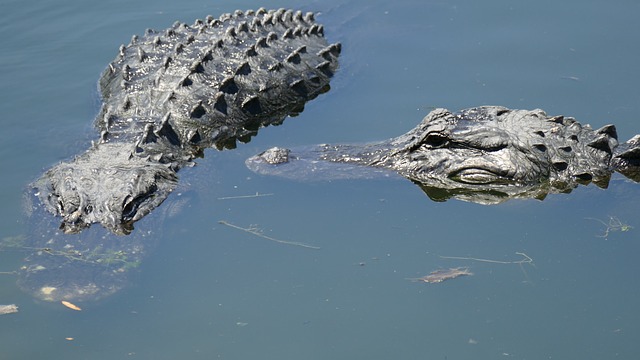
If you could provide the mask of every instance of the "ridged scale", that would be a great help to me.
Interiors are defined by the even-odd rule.
[[[281,9],[276,11],[260,10],[241,12],[198,20],[192,25],[177,23],[165,31],[147,30],[142,37],[134,36],[128,45],[120,47],[118,56],[105,70],[100,80],[100,89],[105,103],[97,120],[102,142],[130,140],[132,136],[139,138],[138,152],[154,153],[153,144],[160,138],[183,148],[194,145],[200,147],[234,147],[235,139],[253,135],[260,126],[279,123],[289,114],[295,115],[302,109],[304,102],[327,90],[330,77],[337,68],[337,57],[340,51],[340,44],[329,45],[323,37],[323,27],[314,22],[313,14]],[[159,147],[166,152],[166,141]]]

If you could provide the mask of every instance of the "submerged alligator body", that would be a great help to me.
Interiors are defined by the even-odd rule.
[[[428,114],[418,126],[401,136],[385,141],[361,145],[319,145],[298,151],[281,148],[272,148],[247,160],[247,166],[255,172],[296,178],[303,174],[332,177],[318,173],[332,171],[328,163],[364,165],[369,168],[393,170],[418,184],[432,200],[443,201],[452,197],[464,200],[487,204],[498,203],[511,198],[544,198],[548,193],[569,192],[579,184],[593,183],[603,188],[607,187],[611,174],[617,171],[636,181],[640,180],[638,171],[640,163],[640,135],[619,145],[615,126],[608,125],[596,130],[587,125],[582,125],[572,118],[560,116],[551,117],[541,110],[515,110],[494,106],[487,106],[462,110],[456,113],[443,109],[437,109]],[[339,176],[357,173],[353,168],[336,168]]]
[[[100,134],[89,150],[70,161],[59,163],[47,171],[31,185],[32,191],[27,197],[27,209],[30,214],[33,234],[16,246],[32,251],[19,273],[18,285],[36,297],[45,300],[96,300],[115,293],[128,282],[127,273],[139,264],[156,229],[146,229],[130,236],[118,236],[132,233],[134,224],[161,204],[176,187],[180,168],[192,165],[195,158],[202,157],[206,148],[235,148],[236,141],[247,142],[263,126],[281,124],[286,117],[300,114],[306,102],[329,90],[329,81],[338,67],[340,43],[330,44],[324,38],[323,27],[315,22],[313,13],[260,9],[198,20],[192,25],[177,23],[165,31],[147,30],[143,36],[134,36],[128,45],[122,45],[117,56],[104,71],[99,81],[103,104],[95,122]]]

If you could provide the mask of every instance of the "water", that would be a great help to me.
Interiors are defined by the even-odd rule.
[[[309,103],[304,113],[279,127],[263,129],[252,142],[226,152],[209,151],[198,167],[182,172],[183,194],[190,200],[161,226],[161,236],[128,288],[104,301],[84,304],[80,313],[56,304],[37,302],[16,288],[14,275],[0,275],[0,304],[18,303],[20,313],[0,316],[0,359],[64,358],[69,359],[175,359],[301,359],[496,359],[571,359],[634,358],[638,356],[640,281],[637,276],[639,186],[617,178],[605,192],[591,185],[543,200],[514,201],[493,207],[459,202],[431,203],[416,186],[404,180],[366,180],[302,183],[255,175],[244,168],[243,159],[274,145],[292,146],[328,142],[364,142],[396,136],[413,127],[433,106],[457,109],[486,104],[545,109],[549,114],[568,114],[595,126],[614,122],[623,141],[640,131],[637,119],[640,51],[637,45],[640,6],[637,2],[515,1],[329,1],[265,3],[197,0],[129,2],[36,1],[24,2],[5,0],[0,6],[0,84],[2,124],[0,135],[0,166],[3,170],[0,213],[0,238],[22,234],[21,190],[47,167],[84,150],[95,136],[90,124],[99,107],[95,84],[101,71],[116,54],[118,46],[148,28],[166,28],[176,20],[187,21],[240,8],[290,6],[319,12],[329,40],[343,42],[342,66],[329,93]],[[405,279],[423,276],[436,269],[467,265],[475,275],[439,284],[412,283]],[[270,237],[322,247],[314,250],[280,244],[219,224],[220,219],[245,227],[256,224]],[[0,252],[0,271],[19,268],[24,252]],[[452,256],[512,262],[523,259],[516,252],[530,255],[534,264],[507,264],[440,258]],[[610,217],[630,226],[604,234]],[[274,195],[254,198],[219,199],[257,193]],[[159,226],[152,215],[138,226]]]

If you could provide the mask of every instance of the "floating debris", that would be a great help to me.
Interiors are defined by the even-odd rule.
[[[13,304],[9,304],[11,305],[0,305],[0,315],[14,313],[18,312],[18,309],[17,305]]]
[[[607,239],[610,232],[620,231],[621,232],[629,232],[634,227],[624,223],[620,219],[614,216],[609,216],[609,220],[610,221],[606,222],[600,219],[594,218],[586,218],[584,219],[593,220],[599,222],[605,226],[605,232],[601,235],[597,235],[595,236]]]
[[[467,269],[469,268],[458,267],[456,268],[442,269],[431,272],[430,274],[419,278],[412,278],[408,279],[414,282],[439,283],[447,280],[456,278],[460,276],[470,276],[474,274]]]
[[[468,260],[491,263],[502,264],[525,264],[523,263],[533,264],[533,259],[526,254],[522,252],[516,252],[514,253],[523,257],[523,259],[515,261],[504,261],[487,259],[479,258],[468,257],[448,256],[440,256],[440,258],[445,259]]]
[[[64,301],[61,301],[62,305],[66,306],[68,308],[73,309],[71,310],[81,311],[82,309],[76,305],[70,302],[66,301],[62,300]]]
[[[232,228],[240,230],[271,241],[283,244],[302,247],[317,250],[321,249],[318,247],[298,242],[288,241],[273,238],[263,234],[261,229],[254,225],[249,226],[251,227],[245,228],[241,227],[228,222],[224,220],[219,220],[218,223],[224,225],[228,226]]]
[[[271,193],[262,193],[256,192],[255,194],[251,195],[247,195],[231,196],[221,197],[217,198],[217,200],[221,200],[240,199],[252,198],[261,197],[272,196],[275,194]]]

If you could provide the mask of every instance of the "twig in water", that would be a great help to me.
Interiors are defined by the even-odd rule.
[[[218,223],[246,232],[250,233],[256,236],[272,241],[283,244],[289,245],[298,246],[311,249],[318,250],[321,248],[319,247],[313,246],[302,243],[282,240],[277,239],[267,236],[262,233],[260,229],[252,225],[248,228],[244,228],[230,223],[224,220],[219,220]]]
[[[270,196],[275,195],[272,193],[267,193],[261,194],[257,192],[253,195],[245,195],[235,196],[221,197],[217,198],[217,200],[221,200],[238,199],[252,198]]]
[[[440,256],[440,258],[447,259],[469,260],[483,262],[491,263],[506,264],[519,264],[528,263],[533,264],[533,259],[526,254],[522,252],[516,252],[514,253],[523,257],[523,259],[516,261],[503,261],[486,259],[469,257],[462,257],[444,256]]]
[[[522,252],[516,252],[514,253],[523,257],[523,259],[515,261],[503,261],[487,259],[480,258],[466,257],[442,256],[439,257],[445,259],[468,260],[482,262],[500,264],[518,264],[525,277],[528,282],[530,282],[528,275],[523,266],[523,264],[530,264],[535,267],[533,263],[533,259],[526,254]]]

